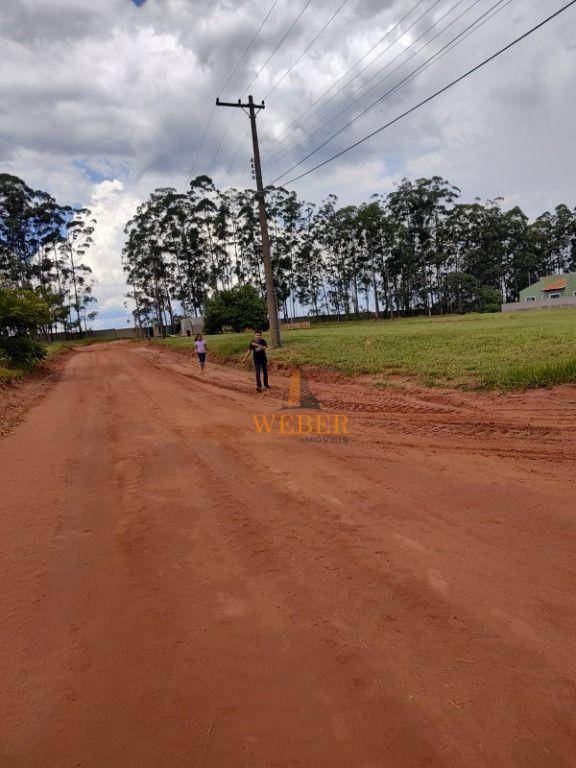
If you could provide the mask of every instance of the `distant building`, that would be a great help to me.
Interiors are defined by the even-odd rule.
[[[560,307],[576,307],[576,272],[560,275],[553,275],[544,277],[520,292],[519,302],[510,303],[502,305],[502,311],[518,311],[534,309]]]
[[[181,328],[180,333],[186,336],[189,331],[191,335],[195,335],[203,331],[203,317],[181,317],[180,321]]]
[[[203,318],[199,317],[184,317],[174,316],[174,325],[169,324],[164,326],[164,334],[169,336],[174,335],[194,335],[203,331]],[[161,337],[163,334],[157,320],[154,320],[151,327],[152,333],[152,337]]]

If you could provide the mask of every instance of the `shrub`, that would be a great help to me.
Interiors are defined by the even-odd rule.
[[[267,307],[265,300],[261,297],[253,286],[243,285],[219,292],[206,302],[204,314],[204,329],[207,334],[214,334],[221,333],[227,326],[236,332],[240,332],[248,328],[260,330],[268,329]]]
[[[46,351],[42,344],[32,338],[24,336],[10,336],[8,337],[0,337],[0,359],[5,358],[10,364],[14,364],[18,366],[32,366],[46,357]]]
[[[42,325],[49,324],[51,320],[50,308],[46,302],[32,290],[16,289],[5,287],[0,287],[0,358],[4,358],[9,364],[19,366],[29,366],[33,365],[43,358],[46,353],[42,345],[32,337]]]

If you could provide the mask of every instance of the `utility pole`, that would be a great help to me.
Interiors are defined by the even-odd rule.
[[[216,99],[216,106],[232,107],[243,109],[250,119],[252,136],[254,164],[254,168],[257,190],[257,194],[262,245],[262,254],[265,276],[267,305],[271,336],[272,347],[281,347],[281,340],[277,306],[274,284],[270,248],[270,243],[265,206],[265,199],[256,123],[257,112],[265,108],[264,101],[259,105],[254,103],[253,97],[249,94],[247,103],[242,103],[240,99],[235,103],[221,102],[219,98]]]

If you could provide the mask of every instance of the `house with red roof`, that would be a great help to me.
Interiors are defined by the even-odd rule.
[[[546,276],[521,291],[519,301],[503,305],[502,311],[514,311],[541,308],[566,307],[576,307],[576,272]]]

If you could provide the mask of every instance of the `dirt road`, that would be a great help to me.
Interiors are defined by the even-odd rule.
[[[324,408],[349,415],[349,443],[305,444],[296,436],[257,435],[251,416],[277,412],[288,380],[275,376],[276,390],[257,397],[247,373],[211,365],[202,378],[192,360],[146,347],[119,343],[75,352],[57,383],[17,429],[0,441],[2,596],[0,614],[0,765],[4,768],[399,768],[409,766],[564,768],[576,765],[576,514],[574,472],[576,453],[576,389],[504,397],[393,390],[329,380],[310,383]]]

